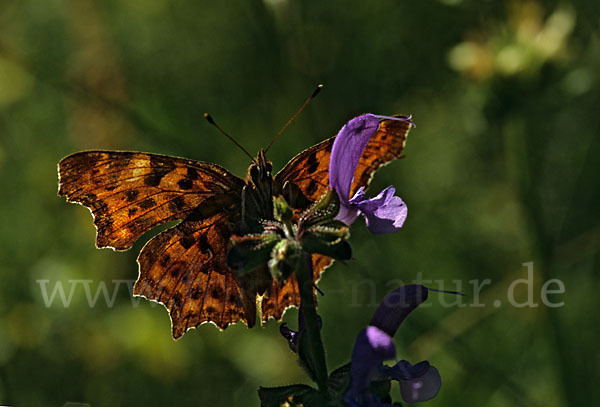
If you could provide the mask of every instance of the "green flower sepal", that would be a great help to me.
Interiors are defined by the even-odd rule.
[[[330,190],[314,204],[298,216],[294,215],[293,211],[283,197],[279,196],[273,198],[274,216],[275,220],[263,220],[259,221],[263,228],[262,233],[231,237],[232,247],[228,254],[228,265],[235,270],[242,276],[262,266],[267,266],[273,279],[280,281],[285,281],[296,270],[298,262],[303,260],[303,253],[320,254],[339,260],[349,260],[351,256],[351,249],[347,241],[350,235],[350,231],[347,225],[334,219],[339,211],[339,198],[334,191]]]

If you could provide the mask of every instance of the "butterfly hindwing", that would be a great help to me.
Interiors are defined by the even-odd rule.
[[[294,274],[284,283],[273,281],[270,288],[268,297],[263,298],[261,305],[262,315],[263,322],[267,322],[269,318],[281,319],[286,309],[293,306],[300,307],[300,296],[298,288],[298,283]],[[333,259],[326,256],[316,254],[312,256],[313,270],[313,280],[315,284],[319,281],[322,272],[333,263]]]
[[[230,245],[232,214],[239,214],[239,199],[233,194],[214,201],[207,201],[201,205],[202,211],[195,210],[181,223],[151,239],[143,248],[138,258],[140,274],[134,288],[134,293],[164,304],[171,316],[173,337],[178,338],[190,328],[210,320],[223,330],[230,324],[242,320],[251,328],[255,323],[256,311],[256,290],[250,286],[244,286],[244,282],[227,265],[226,258]]]
[[[66,195],[69,202],[81,203],[92,211],[97,229],[97,247],[111,247],[118,250],[129,249],[142,234],[158,225],[171,220],[183,219],[196,207],[209,197],[231,191],[241,191],[245,182],[217,165],[180,158],[145,153],[110,151],[85,151],[65,157],[59,164],[59,195]]]

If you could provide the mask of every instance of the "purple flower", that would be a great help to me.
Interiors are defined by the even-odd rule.
[[[356,407],[362,407],[383,406],[381,402],[370,390],[371,381],[394,380],[399,381],[402,398],[408,403],[426,401],[436,396],[441,386],[441,378],[437,369],[425,361],[412,365],[408,361],[402,360],[392,367],[384,366],[384,361],[395,357],[396,350],[392,338],[401,323],[415,308],[426,300],[428,296],[428,289],[420,285],[407,285],[390,292],[384,299],[374,314],[369,327],[361,331],[356,340],[352,355],[351,368],[351,385],[344,399],[349,406]]]
[[[300,339],[305,330],[305,325],[302,307],[300,307],[298,313],[298,331],[293,331],[292,329],[288,328],[286,323],[282,323],[280,326],[280,333],[286,340],[287,338],[289,348],[295,353],[298,353]],[[319,328],[322,328],[322,321],[321,317],[317,314],[318,320]]]
[[[402,360],[392,367],[384,367],[384,371],[390,378],[399,382],[400,386],[401,395],[404,401],[410,403],[427,401],[435,397],[438,393],[441,386],[441,377],[437,369],[426,361],[420,362],[413,366],[408,361]]]
[[[369,326],[358,334],[352,354],[351,371],[351,387],[345,397],[345,401],[352,406],[360,407],[365,406],[371,407],[380,405],[379,400],[371,393],[370,388],[371,381],[375,380],[381,376],[384,361],[395,358],[396,352],[392,337],[378,328],[373,326]]]
[[[298,345],[301,332],[300,327],[298,331],[294,331],[287,327],[287,323],[282,323],[280,326],[280,332],[283,337],[288,341],[288,346],[294,353],[298,353]]]
[[[369,325],[376,326],[388,334],[393,337],[401,324],[408,315],[418,306],[428,299],[429,289],[422,285],[411,284],[403,286],[390,292],[385,296],[373,315]]]
[[[393,185],[387,188],[374,198],[366,199],[364,195],[364,187],[362,187],[350,198],[351,187],[357,167],[364,149],[373,135],[378,131],[381,118],[393,120],[410,121],[410,118],[398,118],[366,114],[354,118],[344,125],[336,137],[332,149],[329,168],[329,182],[332,189],[336,190],[340,199],[340,210],[337,219],[349,225],[353,223],[360,214],[364,216],[369,230],[375,234],[391,233],[398,230],[403,224],[407,215],[407,208],[401,198],[394,195],[395,191]]]

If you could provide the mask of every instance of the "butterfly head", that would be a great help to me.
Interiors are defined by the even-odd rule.
[[[252,160],[247,174],[245,192],[245,200],[247,207],[245,207],[244,212],[248,217],[271,219],[273,215],[272,188],[273,184],[272,173],[272,166],[271,162],[267,161],[263,150],[261,149],[256,158]]]
[[[272,165],[270,161],[267,161],[264,150],[260,149],[256,158],[249,167],[248,178],[253,184],[259,188],[262,186],[270,185],[272,181]]]

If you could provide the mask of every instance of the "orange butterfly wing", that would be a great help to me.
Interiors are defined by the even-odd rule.
[[[386,165],[396,159],[401,158],[411,126],[410,122],[395,120],[381,120],[379,128],[375,135],[371,138],[364,150],[356,170],[351,190],[352,197],[361,186],[368,187],[375,172],[382,166]],[[397,115],[396,117],[408,119],[406,116]]]
[[[183,219],[181,223],[151,239],[143,248],[138,258],[140,273],[133,293],[164,304],[170,313],[174,338],[178,338],[188,329],[210,320],[223,329],[229,324],[241,320],[250,326],[254,325],[256,312],[256,290],[251,281],[240,281],[226,263],[231,224],[241,219],[240,198],[244,182],[217,165],[174,157],[142,153],[106,151],[87,151],[68,156],[59,163],[59,195],[66,195],[68,201],[80,203],[91,209],[97,229],[97,246],[126,250],[145,232],[167,221]]]
[[[302,152],[292,159],[274,178],[275,190],[282,190],[286,182],[295,184],[302,193],[311,201],[317,200],[329,189],[329,163],[331,151],[335,137],[332,137]],[[379,129],[366,146],[356,170],[351,190],[351,196],[362,186],[368,187],[375,172],[382,166],[401,156],[411,126],[409,122],[385,119],[380,122]],[[280,319],[286,309],[291,306],[299,306],[300,301],[297,289],[297,281],[293,275],[285,284],[278,283],[274,281],[270,290],[270,296],[262,301],[262,314],[264,322],[270,317]],[[320,255],[313,255],[314,281],[318,281],[323,270],[332,264],[333,259]],[[395,116],[405,118],[407,116]]]
[[[296,186],[310,202],[318,201],[329,187],[328,176],[329,159],[335,136],[317,144],[303,151],[287,163],[285,167],[278,172],[274,178],[275,190],[283,190],[285,184],[288,182]]]
[[[210,197],[231,191],[241,191],[245,182],[217,165],[180,158],[145,153],[110,151],[85,151],[68,156],[59,162],[59,195],[66,195],[68,201],[82,204],[91,209],[97,229],[97,238],[96,243],[98,247],[111,247],[118,250],[128,250],[141,235],[158,225],[173,220],[184,219],[193,209]]]
[[[231,214],[239,218],[239,197],[232,195],[221,195],[219,199],[206,201],[178,225],[156,236],[145,245],[138,258],[140,269],[140,275],[134,286],[134,293],[164,304],[169,311],[172,322],[172,335],[176,339],[183,335],[187,330],[204,322],[211,321],[223,330],[230,324],[242,320],[251,328],[255,323],[256,313],[256,288],[251,285],[252,280],[241,280],[227,265],[226,257],[230,246],[230,225],[237,220]]]

